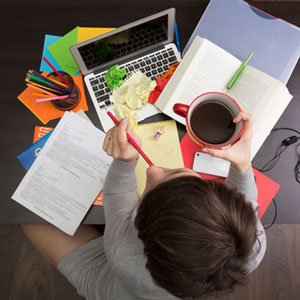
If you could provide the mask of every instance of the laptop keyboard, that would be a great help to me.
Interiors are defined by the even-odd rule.
[[[170,67],[170,66],[178,61],[174,52],[171,48],[169,49],[164,49],[150,54],[134,61],[120,65],[119,64],[119,68],[126,68],[126,76],[130,75],[133,72],[139,70],[154,81],[158,75],[163,75]],[[109,99],[112,92],[107,86],[105,78],[106,71],[91,78],[90,77],[89,81],[92,87],[92,89],[99,105],[99,109],[103,109],[112,105],[113,105]]]

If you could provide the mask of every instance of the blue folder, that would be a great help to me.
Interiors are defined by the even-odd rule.
[[[51,131],[37,141],[24,151],[20,154],[17,157],[17,158],[23,166],[27,172],[37,157],[53,131],[52,129]]]
[[[242,61],[244,61],[252,50],[254,54],[248,64],[268,74],[286,84],[288,81],[296,65],[300,55],[300,29],[297,27],[283,20],[274,17],[258,9],[251,6],[243,0],[211,0],[183,51],[183,57],[196,36],[198,35],[211,41],[236,57]]]

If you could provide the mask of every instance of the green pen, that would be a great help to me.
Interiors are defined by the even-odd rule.
[[[239,76],[246,66],[246,65],[250,59],[253,55],[253,52],[251,52],[244,63],[241,66],[235,74],[227,86],[227,89],[230,89],[236,81]]]

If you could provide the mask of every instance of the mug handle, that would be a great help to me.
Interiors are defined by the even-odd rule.
[[[189,107],[188,105],[180,103],[178,103],[173,106],[173,111],[180,116],[184,118],[186,118]]]

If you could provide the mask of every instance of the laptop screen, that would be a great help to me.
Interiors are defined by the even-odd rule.
[[[78,48],[78,50],[87,70],[93,69],[100,65],[106,64],[126,55],[163,43],[168,39],[168,14],[162,16],[144,23],[132,27],[122,31],[117,32],[109,36],[92,42]]]

